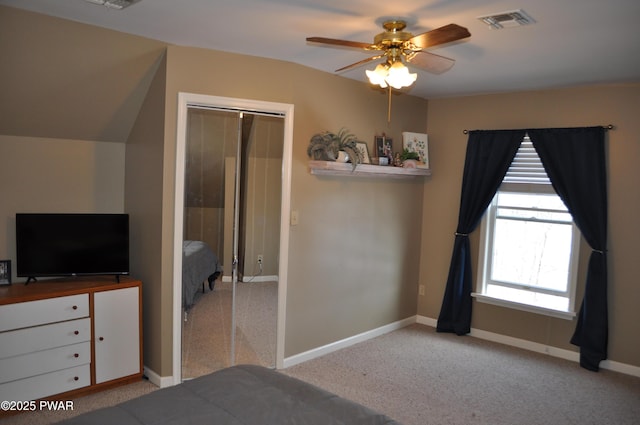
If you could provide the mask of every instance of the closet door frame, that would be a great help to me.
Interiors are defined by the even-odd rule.
[[[179,384],[182,380],[182,307],[181,303],[182,285],[182,249],[184,210],[185,167],[187,132],[187,117],[189,108],[217,109],[257,114],[278,115],[284,119],[284,131],[282,169],[282,196],[281,201],[278,297],[276,339],[276,369],[284,368],[284,350],[289,236],[289,219],[291,188],[294,105],[290,104],[214,96],[181,92],[178,95],[177,137],[176,150],[175,188],[173,278],[173,348],[172,377],[173,384]]]

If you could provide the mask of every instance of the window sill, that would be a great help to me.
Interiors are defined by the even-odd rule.
[[[563,311],[555,310],[537,306],[526,304],[524,304],[508,300],[491,297],[478,293],[472,293],[471,296],[475,298],[480,302],[494,305],[519,310],[544,315],[568,320],[572,320],[576,316],[576,312]]]

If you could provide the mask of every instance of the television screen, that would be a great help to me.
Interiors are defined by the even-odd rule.
[[[127,214],[61,214],[17,213],[16,218],[16,232],[17,276],[30,278],[84,275],[125,275],[129,273],[129,219]]]

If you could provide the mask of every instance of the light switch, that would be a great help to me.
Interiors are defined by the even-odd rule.
[[[298,225],[299,221],[299,217],[298,210],[293,210],[292,209],[291,214],[290,222],[292,226]]]

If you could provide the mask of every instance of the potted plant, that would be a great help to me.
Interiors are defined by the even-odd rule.
[[[415,160],[419,160],[419,154],[416,152],[410,151],[406,148],[404,148],[402,153],[400,156],[401,160],[404,161],[410,159]]]
[[[408,168],[416,168],[420,158],[417,152],[410,151],[405,147],[400,155],[400,159],[403,167]]]
[[[357,147],[357,138],[346,129],[342,128],[337,134],[327,131],[313,135],[311,139],[307,150],[308,156],[315,160],[336,161],[340,155],[341,150],[346,154],[346,159],[352,163],[352,170],[363,161],[362,153]]]

